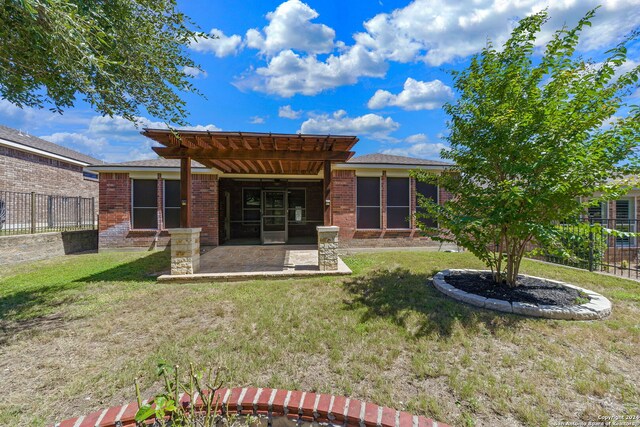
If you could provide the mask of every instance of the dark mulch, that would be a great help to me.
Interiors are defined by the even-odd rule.
[[[454,272],[449,276],[445,277],[446,282],[455,287],[466,292],[486,297],[513,302],[520,302],[545,305],[568,306],[575,306],[577,298],[589,298],[577,290],[525,276],[519,276],[517,281],[518,287],[512,288],[505,284],[495,284],[490,273],[462,273]]]

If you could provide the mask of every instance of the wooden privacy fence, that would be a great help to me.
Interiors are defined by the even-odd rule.
[[[89,198],[74,196],[39,194],[34,192],[25,193],[6,191],[0,191],[0,235],[28,234],[58,231],[92,229],[96,228],[96,213],[95,198]]]

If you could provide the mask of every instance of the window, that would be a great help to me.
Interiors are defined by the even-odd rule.
[[[181,193],[180,184],[180,180],[166,180],[164,183],[164,228],[167,229],[180,227]]]
[[[410,228],[410,193],[409,178],[405,178],[387,177],[387,228],[392,229],[406,229]]]
[[[306,221],[306,191],[303,189],[289,189],[288,192],[288,222],[302,223]]]
[[[242,206],[242,210],[243,218],[242,216],[243,223],[259,223],[260,219],[261,203],[261,190],[253,188],[243,188],[242,198],[243,202]]]
[[[157,229],[158,225],[157,214],[157,180],[137,180],[133,180],[132,203],[133,229]]]
[[[380,178],[376,177],[357,177],[357,228],[362,229],[380,229]]]
[[[607,204],[600,201],[597,205],[588,207],[588,217],[595,222],[601,222],[602,220],[607,218],[607,214],[606,209]]]
[[[425,198],[433,201],[437,203],[438,201],[438,188],[436,185],[420,181],[416,181],[416,190],[418,194]],[[422,217],[419,219],[423,226],[436,228],[438,226],[435,218],[430,218]],[[420,196],[417,196],[417,207],[416,212],[420,214],[427,214],[426,210],[420,206]]]
[[[635,221],[634,208],[635,208],[633,199],[620,199],[615,201],[616,209],[616,225],[615,227],[618,231],[635,233],[636,225]],[[635,245],[635,238],[627,236],[620,236],[616,238],[616,244],[621,245]]]
[[[92,180],[98,180],[98,175],[99,174],[90,172],[84,171],[83,172],[83,176],[85,179]]]

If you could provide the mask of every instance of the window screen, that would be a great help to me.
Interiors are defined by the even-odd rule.
[[[164,182],[164,226],[166,229],[173,228],[180,228],[180,209],[181,205],[180,188],[180,180],[168,180]]]
[[[417,193],[430,200],[437,202],[438,198],[438,188],[436,185],[419,181],[416,181],[416,187]],[[420,217],[419,221],[427,227],[437,227],[437,222],[434,218]],[[420,207],[420,196],[417,199],[417,207],[416,211],[420,214],[427,214],[426,210]]]
[[[380,229],[380,178],[376,177],[357,177],[357,228],[362,229]]]
[[[133,180],[132,210],[133,218],[133,229],[157,229],[158,225],[157,214],[157,180]]]
[[[387,177],[387,228],[394,229],[403,229],[410,228],[410,223],[409,219],[410,213],[410,199],[409,178],[403,178]]]

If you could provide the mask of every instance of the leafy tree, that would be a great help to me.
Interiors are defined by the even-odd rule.
[[[450,117],[448,141],[451,148],[443,151],[442,156],[456,164],[451,172],[437,178],[425,172],[413,172],[418,179],[437,182],[454,196],[442,206],[424,200],[420,201],[429,215],[437,217],[442,230],[429,230],[442,240],[455,242],[471,251],[492,270],[496,282],[515,286],[520,264],[530,242],[551,246],[562,244],[556,223],[578,217],[589,205],[621,195],[625,187],[624,176],[637,170],[638,159],[634,149],[640,140],[640,108],[625,104],[628,95],[638,88],[639,66],[625,72],[627,45],[637,39],[637,32],[632,33],[619,45],[605,53],[606,59],[600,64],[574,55],[581,31],[589,25],[596,9],[585,15],[573,29],[562,27],[544,47],[540,56],[536,54],[536,36],[549,17],[546,10],[522,19],[500,51],[489,43],[463,71],[453,72],[454,86],[459,95],[456,101],[443,107]]]
[[[176,0],[7,0],[0,3],[0,95],[17,106],[43,107],[50,104],[53,110],[59,112],[74,105],[77,96],[81,96],[99,112],[105,115],[120,115],[133,121],[143,107],[152,115],[168,122],[182,123],[185,116],[185,103],[177,93],[195,91],[183,69],[196,66],[185,53],[185,46],[197,36],[205,35],[190,29],[190,20],[176,9]]]

